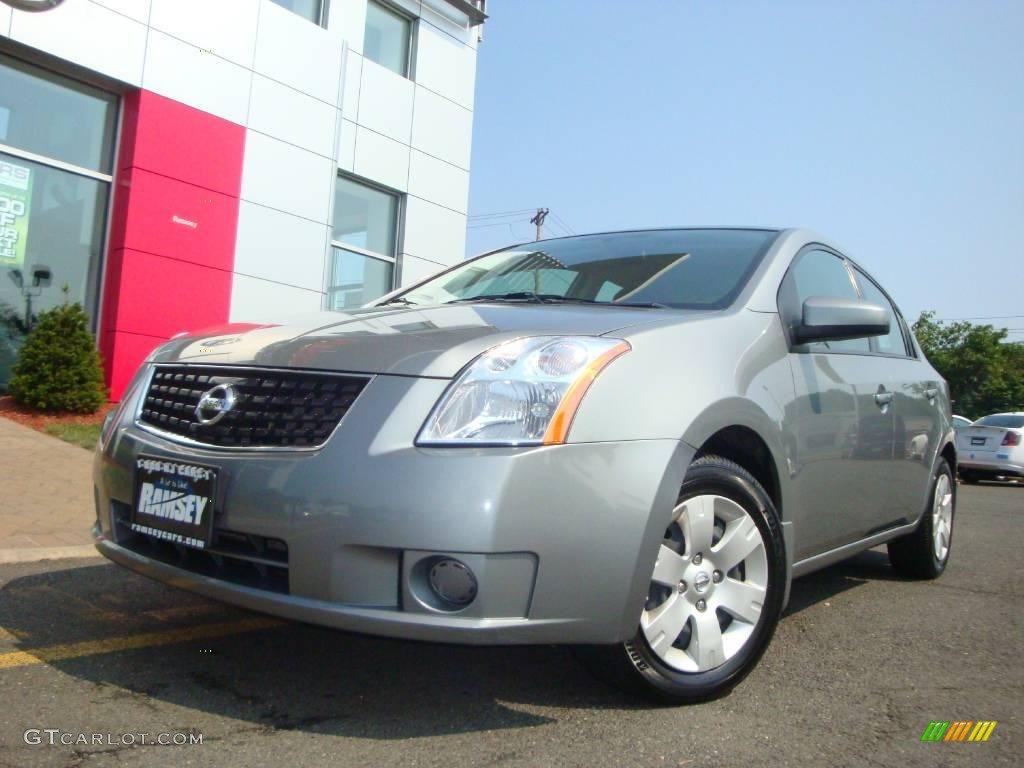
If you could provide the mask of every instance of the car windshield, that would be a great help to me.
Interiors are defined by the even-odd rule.
[[[720,309],[730,305],[743,288],[776,234],[775,230],[680,229],[586,235],[521,245],[473,259],[381,303],[429,305],[466,301],[517,301],[708,309]]]
[[[1024,414],[997,414],[984,417],[975,422],[973,426],[987,426],[1009,428],[1019,428],[1024,427]]]

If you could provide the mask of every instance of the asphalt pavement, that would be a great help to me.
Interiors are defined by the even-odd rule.
[[[655,707],[617,693],[592,680],[566,649],[555,647],[473,648],[382,640],[278,621],[231,608],[152,582],[94,558],[0,565],[0,765],[11,766],[410,766],[844,766],[1020,765],[1024,759],[1024,730],[1018,708],[1024,699],[1021,616],[1024,611],[1024,486],[986,485],[961,488],[950,567],[937,582],[909,582],[895,577],[881,549],[795,582],[790,606],[761,665],[729,696],[712,703],[682,708]],[[988,742],[921,743],[921,734],[931,721],[997,721]],[[157,744],[150,741],[199,737],[203,744]]]

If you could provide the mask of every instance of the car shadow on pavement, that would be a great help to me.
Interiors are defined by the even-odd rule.
[[[789,603],[783,615],[783,619],[822,602],[829,600],[842,593],[870,582],[880,581],[903,580],[891,567],[887,554],[877,548],[863,552],[835,565],[794,580],[792,585]]]
[[[629,710],[649,705],[619,693],[590,677],[566,648],[551,646],[477,647],[432,644],[369,637],[286,621],[269,628],[186,642],[159,644],[160,634],[252,619],[257,615],[159,584],[106,563],[15,577],[0,589],[0,625],[16,642],[0,652],[46,649],[92,646],[86,655],[45,661],[49,665],[112,696],[140,695],[159,707],[162,702],[250,723],[257,729],[285,729],[375,739],[396,739],[539,726],[555,720],[553,709],[576,708]],[[107,638],[150,638],[140,647],[97,654],[95,645]],[[0,677],[11,672],[0,660]]]
[[[39,654],[49,665],[92,686],[96,696],[140,696],[157,707],[164,703],[248,723],[255,729],[284,729],[384,740],[530,727],[554,721],[561,709],[640,709],[651,705],[610,689],[590,676],[567,649],[553,646],[475,647],[431,644],[367,637],[287,621],[267,628],[203,639],[203,627],[253,620],[253,614],[145,579],[106,563],[45,570],[13,579],[0,588],[0,626],[15,643],[0,652],[50,650]],[[794,583],[788,615],[870,580],[894,578],[884,554],[872,551]],[[195,640],[160,643],[161,636],[196,629]],[[113,639],[122,645],[108,651],[102,643]],[[137,648],[123,642],[138,637]]]

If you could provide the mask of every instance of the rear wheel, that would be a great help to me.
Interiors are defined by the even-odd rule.
[[[579,656],[598,677],[659,702],[676,704],[703,701],[725,694],[753,668],[770,641],[781,612],[785,578],[785,555],[778,516],[770,497],[748,472],[734,463],[716,456],[704,456],[691,465],[661,544],[635,636],[621,645],[579,648]]]
[[[968,471],[960,471],[959,476],[961,481],[966,484],[977,484],[979,481],[979,477],[975,473]]]
[[[945,459],[940,459],[933,477],[929,504],[918,526],[912,533],[889,542],[887,546],[891,564],[895,570],[903,575],[915,578],[934,579],[943,573],[949,558],[953,529],[953,521],[955,510],[955,484],[952,471]]]

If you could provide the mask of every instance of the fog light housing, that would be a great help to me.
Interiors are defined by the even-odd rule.
[[[478,586],[476,577],[472,570],[464,563],[454,558],[443,557],[435,560],[429,570],[428,579],[430,587],[434,594],[442,603],[455,609],[461,609],[472,603],[477,594]]]

